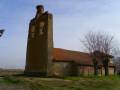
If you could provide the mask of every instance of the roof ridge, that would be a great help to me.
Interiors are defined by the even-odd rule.
[[[74,52],[81,53],[88,54],[90,53],[78,51],[68,49],[60,48],[55,48],[54,49],[64,50],[65,51]]]

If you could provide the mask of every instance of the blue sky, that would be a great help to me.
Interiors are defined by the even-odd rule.
[[[54,26],[54,47],[56,47],[74,50],[83,51],[83,48],[81,44],[79,39],[82,39],[85,33],[92,30],[94,31],[105,32],[114,35],[115,39],[119,42],[120,38],[120,0],[0,0],[0,29],[4,28],[6,30],[3,36],[0,41],[0,67],[5,68],[24,68],[25,62],[26,51],[28,28],[29,22],[31,18],[33,18],[36,12],[35,6],[39,4],[40,4],[44,5],[45,9],[52,13],[54,17],[53,16]]]

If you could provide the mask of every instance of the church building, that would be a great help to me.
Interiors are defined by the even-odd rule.
[[[59,48],[54,48],[53,51],[54,51],[53,56],[53,63],[52,67],[53,73],[52,71],[53,76],[72,76],[87,75],[93,75],[94,73],[94,67],[92,59],[90,55],[90,54],[83,52],[68,50],[63,49]],[[100,76],[105,75],[105,71],[102,63],[102,60],[99,60],[98,63],[98,75]],[[112,61],[112,58],[114,57],[110,56],[109,59],[110,59],[109,66],[109,73],[110,75],[114,75],[115,73],[115,67]]]
[[[27,47],[26,60],[26,64],[24,73],[28,75],[39,76],[67,76],[86,75],[90,75],[94,73],[94,69],[91,57],[90,56],[88,53],[81,52],[56,48],[53,47],[53,15],[47,11],[44,11],[44,7],[41,5],[39,5],[35,8],[37,9],[36,16],[30,21],[28,35]],[[115,66],[111,63],[109,63],[109,70],[110,74],[114,74],[115,70]],[[99,67],[99,74],[102,75],[104,74],[104,70],[100,60]],[[112,58],[111,56],[110,60]]]

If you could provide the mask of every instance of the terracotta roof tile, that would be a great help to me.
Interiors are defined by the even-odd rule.
[[[93,65],[92,59],[88,53],[76,51],[69,50],[58,48],[54,48],[53,51],[53,58],[54,56],[53,61],[60,62],[75,62],[79,64],[89,65]],[[103,64],[101,63],[103,62],[99,61],[99,65]],[[111,66],[115,66],[113,64],[109,64]]]
[[[54,48],[53,52],[54,60],[55,61],[61,62],[60,61],[64,62],[68,62],[73,61],[80,64],[92,64],[92,59],[91,59],[89,54],[87,53],[75,51],[67,50],[58,48]]]

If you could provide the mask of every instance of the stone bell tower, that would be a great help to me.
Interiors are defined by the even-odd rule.
[[[42,5],[38,5],[36,8],[37,10],[36,15],[30,22],[29,26],[29,30],[27,46],[26,63],[25,70],[25,74],[31,75],[35,76],[33,75],[42,76],[49,76],[50,72],[51,65],[53,57],[52,53],[53,47],[53,19],[52,14],[48,13],[49,12],[44,12],[44,7]]]

